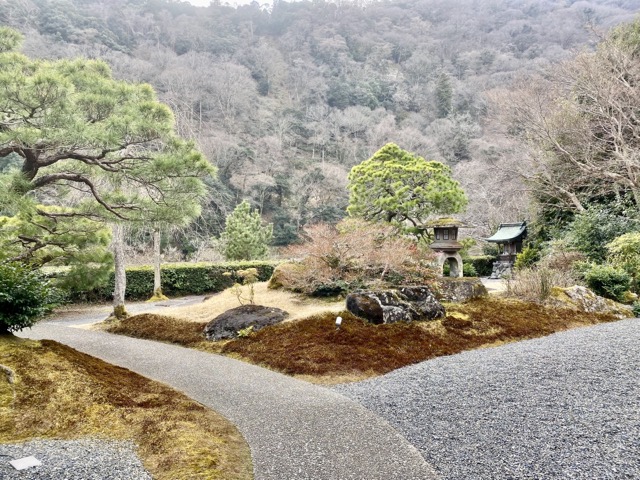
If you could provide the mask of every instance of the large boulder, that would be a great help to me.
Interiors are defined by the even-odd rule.
[[[488,291],[479,278],[458,278],[444,277],[437,280],[435,292],[437,299],[444,302],[463,303],[474,299],[483,297],[488,295]]]
[[[238,337],[238,331],[245,329],[252,326],[254,332],[267,326],[276,324],[282,322],[289,314],[287,312],[277,308],[257,305],[244,305],[226,311],[209,322],[204,329],[204,334],[208,340],[220,340]]]
[[[398,289],[378,291],[358,291],[348,295],[346,299],[346,307],[352,313],[374,324],[393,323],[400,321],[408,322],[422,320],[431,320],[445,316],[444,308],[427,287],[418,286],[416,287],[402,287]]]
[[[549,298],[546,303],[558,307],[569,308],[573,310],[594,313],[600,313],[611,314],[620,319],[627,318],[632,318],[635,316],[631,307],[597,295],[586,287],[580,286],[572,286],[574,287],[564,288],[554,287]]]

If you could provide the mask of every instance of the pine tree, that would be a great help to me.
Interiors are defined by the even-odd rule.
[[[272,238],[272,225],[262,225],[262,221],[260,215],[256,210],[252,211],[249,203],[245,200],[237,206],[231,214],[227,216],[225,229],[221,236],[221,242],[223,254],[227,260],[252,260],[265,258],[268,254],[268,246]]]
[[[52,258],[44,253],[56,246],[63,250],[74,234],[68,230],[83,226],[82,222],[71,222],[72,218],[95,222],[98,231],[104,223],[117,224],[132,222],[145,224],[180,223],[199,214],[205,187],[202,178],[216,171],[190,142],[182,140],[175,134],[173,114],[167,106],[158,102],[151,86],[114,80],[108,65],[101,61],[83,59],[67,60],[33,60],[15,51],[23,37],[7,27],[0,27],[0,158],[11,155],[18,168],[0,175],[0,208],[3,215],[20,217],[14,224],[30,230],[0,243],[0,258],[43,265]],[[119,285],[114,296],[114,306],[124,306],[123,286]],[[38,208],[43,201],[66,208],[62,210]],[[123,262],[116,262],[117,278],[123,278]],[[17,247],[20,251],[12,257],[6,254]],[[70,228],[59,228],[63,223]]]
[[[450,168],[439,162],[426,160],[402,149],[393,143],[389,143],[376,152],[371,158],[352,168],[349,177],[350,200],[348,210],[349,214],[370,221],[384,221],[393,223],[405,230],[418,232],[423,222],[431,215],[457,213],[463,210],[467,204],[467,197],[457,181],[452,179]]]
[[[438,118],[446,118],[452,111],[452,106],[453,90],[449,76],[443,72],[439,76],[435,91],[436,112]]]

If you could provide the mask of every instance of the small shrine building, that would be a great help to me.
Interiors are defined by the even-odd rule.
[[[498,245],[498,259],[493,265],[493,270],[490,278],[500,278],[510,273],[515,262],[516,255],[522,251],[523,241],[526,238],[527,230],[526,222],[518,223],[504,223],[500,225],[496,233],[484,240]]]

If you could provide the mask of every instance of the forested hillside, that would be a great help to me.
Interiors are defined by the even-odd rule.
[[[612,25],[631,20],[640,8],[640,0],[538,1],[494,0],[417,0],[374,2],[276,2],[234,8],[218,4],[203,8],[166,0],[0,0],[0,23],[22,30],[26,37],[24,52],[33,57],[85,56],[106,59],[117,78],[149,82],[174,111],[180,135],[194,140],[220,173],[204,215],[195,228],[203,239],[220,232],[224,216],[246,197],[274,224],[274,242],[282,246],[294,240],[302,224],[337,220],[346,213],[346,176],[351,167],[367,158],[388,141],[427,158],[449,163],[471,199],[466,220],[487,232],[501,221],[518,220],[527,215],[527,196],[514,166],[522,162],[521,150],[497,133],[496,121],[488,113],[487,97],[507,87],[513,79],[539,73],[581,49],[591,47]]]

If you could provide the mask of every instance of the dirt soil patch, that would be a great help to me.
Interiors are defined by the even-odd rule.
[[[536,304],[507,299],[489,297],[462,304],[446,304],[447,318],[429,322],[399,323],[383,325],[372,325],[348,312],[342,312],[343,321],[340,330],[335,327],[336,314],[332,312],[316,315],[300,320],[267,327],[244,338],[221,342],[205,342],[202,332],[206,323],[193,323],[151,314],[138,315],[107,329],[111,332],[179,344],[190,347],[225,354],[308,380],[328,384],[352,381],[383,374],[404,366],[440,356],[458,353],[462,351],[542,336],[575,327],[613,321],[614,317],[610,315],[579,312],[565,309],[544,307]]]
[[[254,303],[262,306],[279,308],[290,313],[289,320],[294,320],[308,317],[315,314],[328,311],[339,312],[344,308],[344,300],[313,298],[281,289],[269,289],[266,282],[259,282],[254,284]],[[233,288],[225,290],[198,304],[181,307],[171,307],[163,310],[163,315],[174,317],[193,322],[208,322],[230,309],[240,305]],[[247,295],[248,287],[243,285],[243,295]]]
[[[53,341],[31,341],[9,336],[0,336],[0,364],[10,370],[0,370],[0,443],[15,443],[37,438],[71,439],[87,437],[133,441],[138,447],[138,454],[154,479],[253,479],[250,451],[248,446],[236,428],[224,418],[180,393],[125,369],[111,365]],[[8,371],[12,371],[13,381],[9,382]]]

